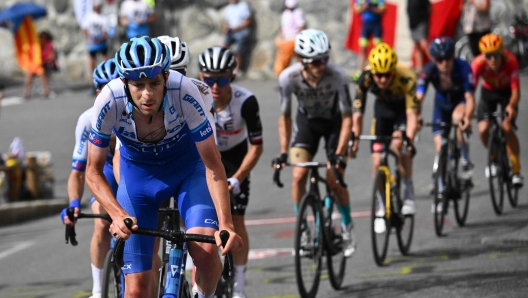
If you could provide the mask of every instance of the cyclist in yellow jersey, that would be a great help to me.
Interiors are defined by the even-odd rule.
[[[369,65],[365,68],[357,82],[355,88],[356,94],[353,103],[353,132],[356,136],[361,134],[364,110],[368,91],[376,96],[374,107],[374,118],[372,122],[371,134],[378,136],[401,136],[404,140],[406,137],[410,148],[417,130],[417,123],[419,116],[419,107],[416,97],[416,76],[411,70],[397,63],[397,56],[393,49],[386,43],[382,43],[372,49],[369,55]],[[403,179],[404,199],[403,214],[415,214],[414,194],[412,180],[412,156],[414,152],[404,155],[400,153],[403,148],[403,139],[396,139],[391,142],[395,152],[398,156],[399,163],[398,167]],[[381,162],[381,143],[373,141],[371,145],[371,149],[373,164],[373,176],[376,172]],[[375,230],[381,233],[385,228],[383,221],[375,221]],[[356,154],[359,142],[355,142],[350,153],[352,157]],[[385,208],[379,208],[380,212],[384,212]],[[381,217],[385,214],[377,214]]]

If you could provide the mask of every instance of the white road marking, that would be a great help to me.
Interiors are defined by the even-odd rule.
[[[21,97],[7,97],[0,100],[2,108],[3,107],[15,105],[22,104],[24,101],[25,100]]]
[[[0,259],[4,258],[12,254],[16,253],[25,249],[33,245],[34,244],[33,241],[25,241],[27,242],[22,242],[16,243],[14,247],[11,248],[4,251],[0,252]]]

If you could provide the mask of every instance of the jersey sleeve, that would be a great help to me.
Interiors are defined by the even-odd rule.
[[[473,73],[471,67],[466,61],[460,60],[461,61],[461,65],[463,82],[463,86],[466,93],[474,93],[475,91],[475,81]]]
[[[258,145],[263,143],[262,134],[262,126],[260,117],[259,112],[259,106],[257,100],[255,96],[251,96],[245,100],[241,108],[241,115],[245,122],[247,127],[248,135],[249,142],[253,145]]]
[[[283,116],[287,117],[291,117],[292,95],[293,91],[290,83],[289,82],[289,72],[287,72],[283,71],[279,76],[280,101],[281,111]]]
[[[483,64],[482,63],[483,55],[479,55],[472,61],[471,66],[471,67],[473,75],[473,82],[474,86],[478,86],[478,80],[482,73],[483,68],[482,66]]]
[[[72,160],[72,169],[77,171],[84,172],[86,168],[86,164],[88,155],[88,141],[91,128],[91,114],[89,110],[82,113],[78,120],[75,131],[75,146],[73,151]]]
[[[211,124],[208,119],[206,113],[206,108],[199,90],[194,83],[191,82],[190,79],[183,77],[184,79],[182,83],[181,102],[182,111],[185,120],[191,132],[192,137],[195,142],[203,141],[213,134],[213,130]]]
[[[409,73],[407,79],[405,101],[406,111],[417,111],[419,110],[419,106],[418,101],[416,94],[417,86],[417,79],[415,75],[412,71],[407,72]]]
[[[352,104],[349,87],[349,79],[345,73],[344,72],[340,72],[340,77],[341,79],[340,86],[338,86],[339,101],[339,105],[341,113],[346,115],[350,115],[352,111]]]
[[[359,113],[363,114],[365,109],[367,96],[367,93],[372,83],[372,73],[368,70],[364,70],[357,81],[355,85],[355,96],[354,100],[352,104],[352,113]]]
[[[517,59],[512,54],[512,60],[511,58],[508,62],[510,71],[510,86],[511,90],[518,90],[520,86],[519,69],[519,67]]]
[[[118,119],[118,115],[116,103],[111,90],[107,85],[101,92],[96,99],[93,110],[91,121],[92,126],[89,138],[90,142],[96,146],[105,148],[109,146],[112,130]]]
[[[422,94],[426,94],[433,68],[433,61],[429,61],[423,68],[418,77],[416,92]]]

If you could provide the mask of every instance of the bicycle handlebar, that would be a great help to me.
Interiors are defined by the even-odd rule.
[[[348,148],[347,151],[350,151],[355,142],[355,140],[360,140],[381,141],[387,143],[395,139],[402,139],[403,141],[403,146],[401,152],[403,155],[407,155],[408,151],[407,147],[411,144],[412,150],[412,158],[416,153],[416,147],[410,143],[410,141],[403,131],[403,136],[383,136],[367,135],[363,135],[355,136],[353,132],[352,134],[348,144]]]
[[[78,245],[78,241],[76,239],[75,225],[66,225],[65,230],[65,242],[66,244],[71,243],[72,246],[76,246]],[[79,215],[76,219],[85,218],[98,218],[106,220],[110,222],[112,221],[111,217],[107,214],[93,214],[79,213]],[[75,222],[74,213],[75,208],[71,207],[67,209],[67,215],[70,220],[70,221]]]
[[[298,163],[285,163],[285,166],[297,167],[310,168],[310,169],[315,168],[326,167],[327,164],[323,162],[302,162]],[[280,172],[283,167],[281,164],[276,164],[273,176],[273,181],[279,188],[283,188],[283,184],[280,180]],[[343,178],[335,166],[335,161],[333,164],[331,161],[331,168],[336,178],[336,183],[340,185],[345,188],[347,187],[347,184],[345,183]]]
[[[188,242],[192,241],[196,242],[205,243],[216,244],[216,240],[214,236],[203,235],[199,234],[189,234],[180,230],[170,231],[151,229],[138,228],[137,230],[133,231],[131,229],[134,223],[128,218],[124,220],[125,224],[132,232],[134,234],[157,237],[163,238],[173,243]],[[124,251],[124,240],[120,237],[115,241],[114,250],[110,261],[115,264],[121,269],[124,265],[123,257]],[[225,255],[224,268],[222,274],[225,280],[227,280],[233,277],[233,259],[232,254],[230,251]],[[225,247],[229,238],[229,232],[223,229],[220,233],[220,237],[222,241],[222,246]]]

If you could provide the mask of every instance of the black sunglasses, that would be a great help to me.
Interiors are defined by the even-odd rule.
[[[319,59],[303,59],[303,64],[311,64],[315,66],[319,66],[325,64],[327,64],[329,60],[329,56],[324,57]]]
[[[435,61],[438,63],[443,63],[441,62],[445,61],[449,60],[453,58],[453,56],[443,56],[445,57],[441,57],[435,58]]]
[[[217,83],[219,87],[223,87],[227,85],[231,82],[231,76],[223,76],[219,77],[204,77],[203,80],[208,86],[213,87],[215,83]]]
[[[494,53],[490,53],[484,54],[484,55],[486,59],[497,58],[501,56],[502,54],[502,52],[496,52]]]
[[[383,78],[390,78],[393,74],[393,72],[389,72],[385,73],[376,73],[373,75],[380,79]]]

